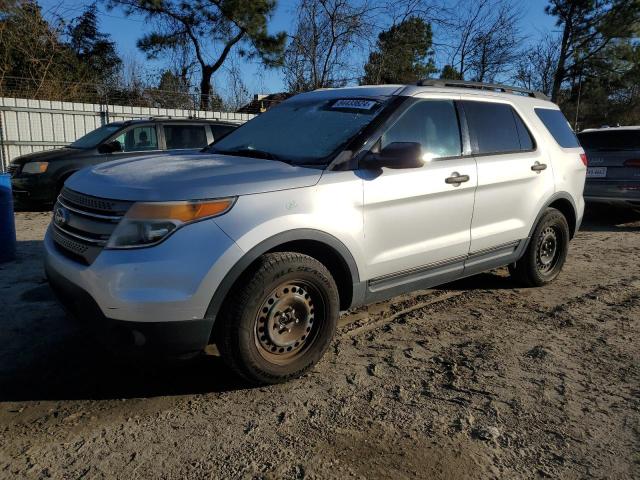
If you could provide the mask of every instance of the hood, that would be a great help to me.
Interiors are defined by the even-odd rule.
[[[311,186],[316,184],[323,170],[291,166],[278,161],[214,154],[201,153],[197,154],[157,155],[117,160],[82,169],[67,180],[65,186],[73,190],[97,197],[136,201],[160,201],[205,199],[258,193]]]
[[[66,148],[61,148],[37,152],[32,153],[20,156],[10,162],[17,165],[23,165],[28,162],[35,161],[44,161],[49,162],[64,158],[80,154],[84,151],[80,149]]]

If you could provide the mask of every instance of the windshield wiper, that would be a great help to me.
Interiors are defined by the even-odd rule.
[[[283,159],[272,153],[267,151],[247,148],[242,148],[230,150],[218,150],[214,148],[211,153],[216,153],[229,155],[242,156],[246,157],[263,159],[279,161],[284,163],[291,164],[291,162]]]

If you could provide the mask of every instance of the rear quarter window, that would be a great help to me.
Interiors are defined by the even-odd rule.
[[[558,144],[559,145],[564,148],[575,148],[580,147],[577,137],[571,128],[567,120],[560,110],[540,108],[534,108],[537,115]]]

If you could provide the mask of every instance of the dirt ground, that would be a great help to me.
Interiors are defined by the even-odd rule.
[[[333,346],[313,372],[286,385],[252,389],[232,377],[214,354],[182,365],[130,365],[114,361],[69,323],[47,287],[41,267],[41,241],[51,213],[17,213],[19,260],[0,266],[0,478],[54,478],[58,479],[143,478],[318,478],[640,478],[640,215],[603,209],[588,215],[583,229],[572,243],[565,271],[553,285],[538,289],[515,288],[504,269],[344,314]]]

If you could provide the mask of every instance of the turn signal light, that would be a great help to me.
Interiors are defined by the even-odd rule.
[[[209,201],[186,202],[146,203],[137,203],[133,205],[126,215],[127,219],[163,219],[176,220],[186,223],[198,220],[202,218],[218,216],[229,210],[233,205],[235,198],[227,198]]]

